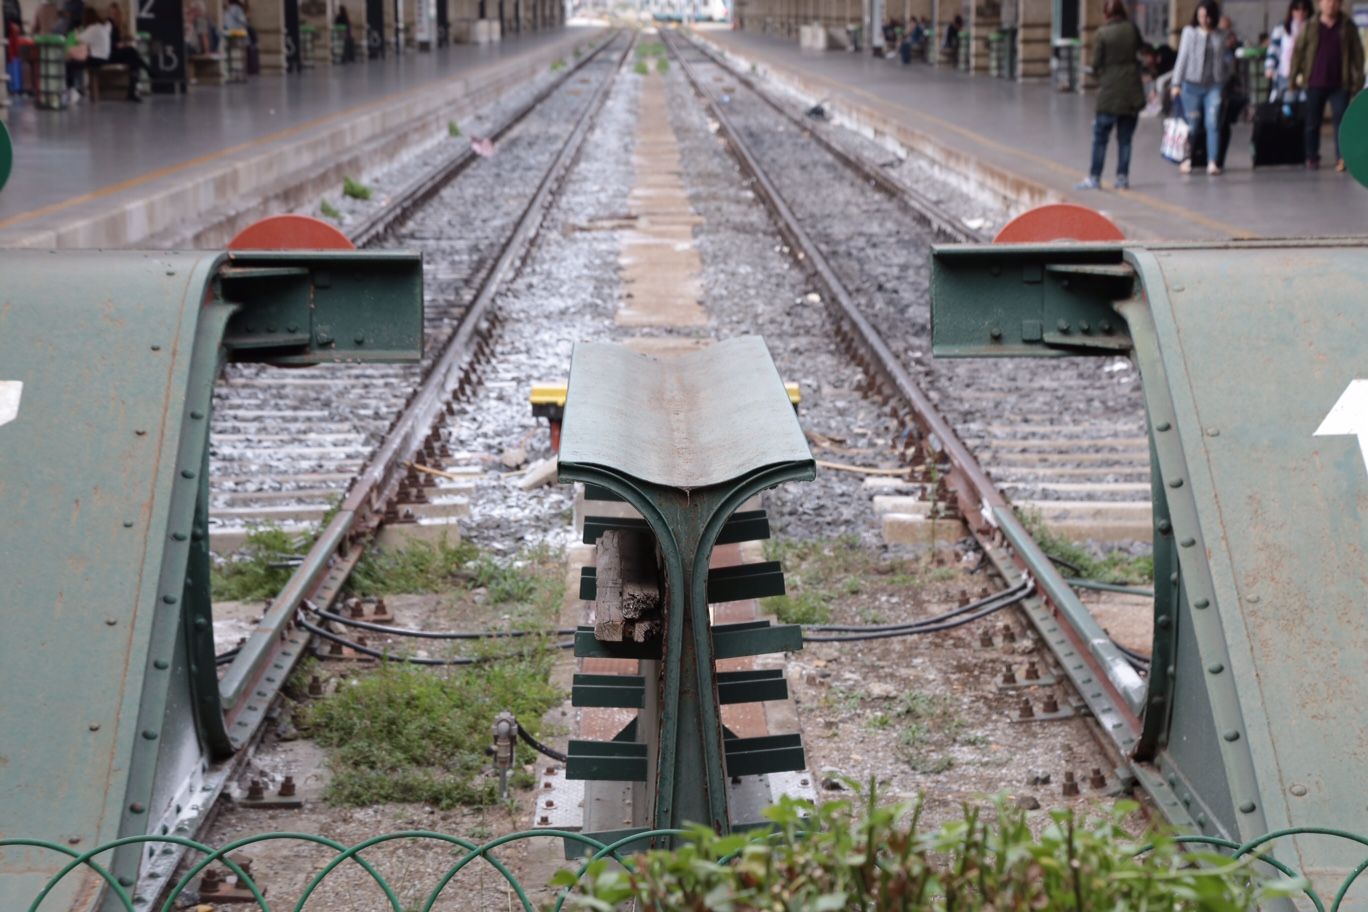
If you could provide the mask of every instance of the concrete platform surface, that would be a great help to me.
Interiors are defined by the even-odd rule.
[[[800,49],[796,41],[750,32],[700,28],[699,34],[746,66],[750,64],[813,99],[827,99],[844,115],[887,133],[954,166],[977,171],[975,177],[1013,192],[1028,205],[1049,201],[1073,201],[1105,211],[1132,237],[1156,239],[1339,236],[1368,232],[1368,189],[1330,167],[1312,173],[1300,168],[1251,168],[1249,123],[1235,125],[1224,175],[1211,179],[1204,173],[1185,175],[1159,155],[1162,120],[1142,117],[1134,139],[1130,191],[1074,191],[1073,185],[1087,176],[1095,96],[1056,92],[1050,84],[1019,82],[973,75],[919,63],[909,65],[856,53]],[[1115,173],[1116,143],[1112,136],[1103,187],[1110,187]],[[1333,167],[1333,142],[1325,136],[1321,152]]]
[[[0,198],[0,246],[90,246],[132,244],[165,228],[173,219],[195,217],[189,205],[214,204],[213,196],[247,195],[286,177],[286,170],[317,165],[323,158],[410,126],[412,119],[468,97],[483,105],[518,79],[526,79],[600,32],[596,28],[572,27],[522,35],[495,45],[455,45],[435,51],[335,67],[318,67],[297,75],[261,75],[241,84],[192,86],[187,95],[153,95],[136,105],[119,99],[79,103],[60,113],[35,109],[31,100],[15,100],[8,123],[15,145],[14,171]],[[102,216],[122,210],[118,225],[96,228]],[[164,197],[166,213],[148,210],[154,196]],[[251,159],[265,155],[269,168],[253,167]],[[212,185],[193,186],[204,177],[214,178]]]

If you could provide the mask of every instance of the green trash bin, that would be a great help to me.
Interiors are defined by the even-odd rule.
[[[996,78],[1002,78],[1004,74],[1005,64],[1004,56],[1005,38],[1003,31],[999,30],[990,34],[987,39],[989,56],[989,76]]]
[[[1239,81],[1246,97],[1252,105],[1268,100],[1271,89],[1271,82],[1265,74],[1265,54],[1263,49],[1258,47],[1244,47],[1236,51]]]
[[[316,65],[314,57],[316,45],[316,28],[310,24],[302,24],[300,28],[301,49],[300,56],[300,61],[302,68],[312,68]]]
[[[1082,40],[1078,38],[1060,38],[1053,41],[1053,56],[1052,63],[1055,88],[1061,92],[1076,92],[1080,90]]]
[[[66,106],[66,41],[63,37],[54,35],[40,35],[33,38],[38,50],[38,68],[37,107],[49,110],[63,110]]]

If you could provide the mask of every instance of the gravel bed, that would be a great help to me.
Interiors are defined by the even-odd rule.
[[[1084,437],[1144,436],[1145,424],[1137,371],[1126,360],[1093,358],[933,360],[930,355],[930,233],[898,203],[867,184],[718,66],[695,51],[685,51],[702,79],[722,82],[732,120],[881,335],[956,426],[971,431],[976,426],[1010,423],[1023,428],[1027,436],[1054,436],[1062,430]],[[1003,213],[984,213],[984,205],[939,181],[928,170],[912,179],[917,189],[937,199],[954,203],[948,208],[964,217],[976,211],[989,227],[1002,219]],[[844,145],[873,160],[886,159],[890,153],[848,131],[832,130]],[[1048,489],[1024,490],[1017,495],[1038,499],[1059,497]],[[1087,465],[1062,461],[1063,466]]]
[[[211,482],[211,532],[246,528],[273,517],[285,528],[308,526],[291,518],[297,508],[327,508],[342,494],[357,466],[370,454],[400,411],[408,391],[416,387],[476,293],[480,281],[537,186],[536,176],[545,172],[591,93],[588,89],[613,65],[614,53],[610,47],[552,95],[499,144],[491,157],[476,162],[384,243],[386,247],[420,249],[424,252],[425,340],[423,361],[414,365],[327,364],[305,369],[285,369],[262,365],[230,365],[216,387],[211,442],[211,479],[230,479]],[[400,164],[383,180],[376,174],[377,186],[398,187],[410,181],[419,169],[449,152],[438,143]],[[229,510],[228,494],[300,491],[300,497],[277,499],[274,512]],[[519,100],[510,98],[475,121],[476,126],[500,120]],[[369,204],[380,205],[379,192]]]

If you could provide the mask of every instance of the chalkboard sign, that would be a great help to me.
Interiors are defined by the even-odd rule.
[[[152,73],[151,79],[152,91],[162,93],[185,91],[187,78],[186,73],[183,0],[137,0],[137,31],[147,33],[149,37],[148,63]]]
[[[300,31],[300,13],[298,0],[283,0],[285,33],[284,37],[287,72],[302,72],[301,54],[302,50],[302,43]]]
[[[384,29],[384,0],[366,0],[366,33],[367,55],[369,59],[381,58],[385,56]]]

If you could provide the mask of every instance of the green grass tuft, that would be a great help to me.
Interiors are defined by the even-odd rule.
[[[1048,528],[1039,512],[1034,510],[1019,511],[1023,525],[1046,555],[1066,565],[1066,573],[1086,579],[1121,585],[1153,585],[1154,568],[1152,555],[1135,556],[1119,551],[1110,552],[1100,559],[1086,548]]]
[[[447,127],[449,136],[453,138],[458,138],[463,135],[461,129],[457,122],[449,121]]]
[[[350,198],[361,200],[369,200],[372,196],[372,189],[350,177],[344,177],[343,194]]]
[[[466,541],[451,545],[445,537],[434,543],[414,539],[398,549],[369,549],[355,568],[349,580],[349,587],[354,594],[362,596],[379,596],[397,593],[419,593],[442,592],[460,585],[467,577],[467,568],[477,557],[477,549]]]
[[[511,710],[522,725],[535,734],[544,715],[562,696],[547,680],[553,657],[550,650],[533,648],[525,655],[466,668],[434,669],[385,662],[372,673],[346,680],[335,694],[304,705],[297,716],[303,730],[329,751],[334,776],[326,795],[340,805],[362,806],[386,802],[428,803],[444,810],[459,806],[489,806],[498,802],[497,783],[484,749],[490,744],[490,727],[497,713]],[[520,746],[517,767],[534,759],[529,749]],[[526,774],[514,778],[515,786],[531,784]],[[507,644],[496,644],[490,651],[507,651]]]
[[[667,58],[662,56],[663,57],[657,58],[656,67],[658,73],[665,74],[669,68],[669,62]]]
[[[251,531],[237,554],[213,567],[211,573],[211,593],[215,601],[245,601],[275,597],[288,580],[294,569],[289,560],[307,551],[316,533],[291,533],[274,526],[259,526]]]
[[[649,75],[650,70],[648,64],[643,60],[638,60],[634,66],[634,70],[638,75],[645,76]]]
[[[566,68],[567,64],[564,58],[558,58],[550,64],[550,70],[553,72],[557,72]]]
[[[335,208],[327,199],[323,199],[320,204],[320,211],[323,216],[333,221],[340,221],[341,217],[340,211]]]

